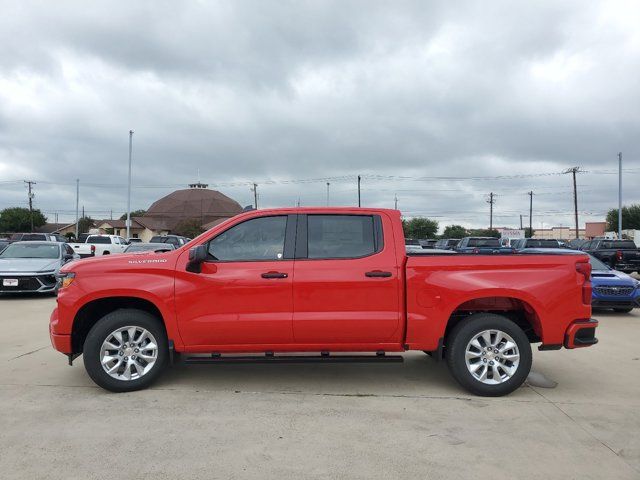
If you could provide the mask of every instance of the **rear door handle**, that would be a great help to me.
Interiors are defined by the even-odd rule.
[[[375,271],[370,271],[365,273],[366,278],[367,277],[376,277],[387,278],[392,276],[391,272],[382,271],[378,270],[373,270]]]
[[[267,279],[287,278],[288,274],[287,273],[277,272],[267,272],[261,274],[261,277]]]

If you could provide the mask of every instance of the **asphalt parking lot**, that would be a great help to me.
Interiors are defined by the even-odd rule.
[[[4,479],[63,478],[238,478],[350,478],[537,478],[640,479],[640,311],[630,314],[594,313],[601,322],[598,346],[585,350],[534,353],[534,370],[559,383],[553,390],[526,385],[507,398],[488,399],[470,396],[454,384],[445,367],[422,354],[408,353],[404,364],[250,365],[175,366],[150,390],[126,394],[110,394],[93,385],[85,373],[81,358],[70,368],[65,357],[51,349],[47,329],[54,298],[0,298],[0,318],[3,333],[0,339],[0,415],[3,430],[0,439],[0,470]]]

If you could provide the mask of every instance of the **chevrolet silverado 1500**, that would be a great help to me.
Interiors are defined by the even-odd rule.
[[[479,395],[504,395],[519,387],[529,374],[532,358],[531,343],[540,343],[539,350],[585,347],[594,344],[597,321],[591,319],[590,265],[586,254],[446,255],[407,255],[399,211],[394,210],[354,208],[252,210],[227,220],[175,251],[103,257],[71,263],[61,270],[58,303],[50,318],[50,335],[54,348],[69,356],[69,362],[83,353],[86,371],[97,384],[112,391],[131,391],[149,386],[178,354],[184,363],[346,361],[403,361],[399,353],[416,349],[447,360],[452,376],[465,388]]]

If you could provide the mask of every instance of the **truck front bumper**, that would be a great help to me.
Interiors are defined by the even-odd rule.
[[[55,308],[52,313],[50,319],[50,338],[53,348],[58,351],[67,355],[73,352],[71,339],[71,335],[67,334],[58,334],[54,333],[54,329],[58,324],[58,308]]]
[[[594,319],[587,319],[583,320],[579,320],[572,323],[567,329],[565,334],[564,345],[565,348],[570,349],[587,347],[598,343],[598,340],[595,336],[595,331],[598,326],[598,321]]]

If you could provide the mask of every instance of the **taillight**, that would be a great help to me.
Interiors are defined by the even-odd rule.
[[[96,249],[95,245],[91,245],[90,249],[92,254],[95,254],[95,249]]]
[[[582,300],[584,304],[591,304],[592,294],[592,286],[590,281],[592,268],[587,258],[583,261],[576,262],[576,271],[584,276],[584,281],[582,291]]]
[[[616,258],[618,262],[621,262],[623,259],[623,252],[621,250],[617,250],[616,253]]]

